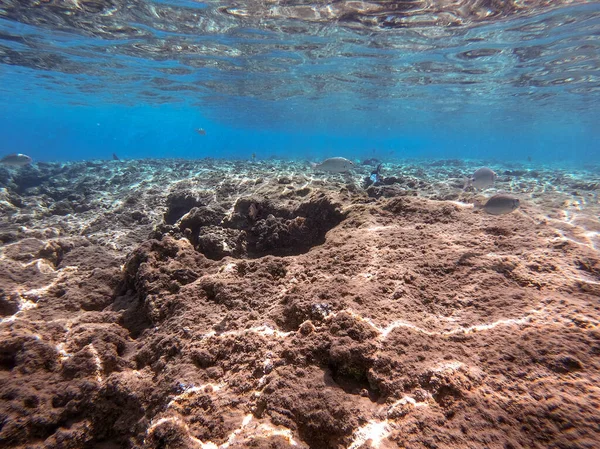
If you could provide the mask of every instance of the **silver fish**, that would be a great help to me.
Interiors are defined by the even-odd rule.
[[[22,167],[28,165],[32,163],[32,158],[24,154],[10,154],[3,157],[0,161],[1,164],[11,167]]]
[[[487,167],[482,167],[474,172],[471,178],[465,178],[464,190],[465,189],[471,186],[477,189],[483,189],[489,186],[493,186],[495,181],[498,176],[494,171]]]
[[[520,200],[512,196],[505,194],[497,194],[488,199],[488,201],[483,205],[475,203],[475,209],[482,209],[489,214],[496,215],[501,215],[510,213],[517,209],[520,205]]]
[[[319,164],[311,163],[312,168],[316,170],[326,171],[334,173],[338,173],[349,172],[354,165],[355,164],[351,161],[342,157],[333,157],[325,160]]]

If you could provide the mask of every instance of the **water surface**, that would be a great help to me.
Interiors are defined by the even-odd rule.
[[[334,156],[499,158],[503,160],[569,161],[580,164],[597,158],[598,129],[600,2],[513,2],[287,2],[101,1],[5,1],[0,7],[1,114],[4,152],[23,151],[40,160],[108,158],[114,150],[124,157],[221,157],[238,158],[280,156],[299,158]],[[194,132],[196,127],[208,130],[205,137]]]

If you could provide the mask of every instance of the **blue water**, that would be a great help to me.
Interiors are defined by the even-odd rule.
[[[302,28],[293,32],[278,27],[278,21],[247,21],[230,16],[223,20],[213,5],[182,1],[145,2],[188,14],[212,14],[217,26],[198,31],[186,29],[176,15],[151,22],[152,16],[122,18],[138,31],[131,36],[84,31],[80,28],[36,23],[36,11],[0,20],[0,132],[0,153],[24,152],[38,161],[108,159],[115,153],[121,158],[194,158],[213,157],[249,159],[254,152],[257,158],[279,157],[316,160],[329,156],[390,159],[409,157],[494,159],[583,165],[600,159],[600,2],[561,8],[462,27],[430,26],[418,29],[364,29],[337,23],[324,24],[285,19],[281,23]],[[204,137],[195,131],[198,127],[206,130]],[[84,23],[87,16],[83,13],[76,17]]]

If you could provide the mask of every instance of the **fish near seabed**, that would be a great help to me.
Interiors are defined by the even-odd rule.
[[[1,164],[11,167],[22,167],[28,165],[32,163],[32,158],[24,154],[16,153],[14,154],[10,154],[3,157],[0,161]]]
[[[520,204],[519,199],[507,194],[497,194],[488,199],[488,200],[484,205],[476,203],[474,205],[475,209],[482,209],[487,213],[493,215],[502,215],[510,213],[519,208]]]
[[[498,176],[494,171],[487,167],[482,167],[474,172],[474,174],[469,178],[465,177],[465,183],[463,189],[465,189],[472,186],[477,189],[483,189],[490,186],[493,186]]]
[[[333,157],[325,160],[319,164],[315,163],[311,163],[312,168],[316,170],[325,171],[335,173],[340,173],[349,172],[354,165],[352,161],[342,157]]]
[[[382,168],[382,164],[381,163],[375,168],[377,169],[373,170],[369,178],[371,182],[375,185],[381,184],[383,182],[383,178],[380,173]]]

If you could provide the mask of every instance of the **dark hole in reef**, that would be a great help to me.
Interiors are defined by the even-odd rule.
[[[5,293],[3,289],[0,288],[0,316],[8,316],[13,315],[19,311],[20,302],[16,295],[9,295]]]
[[[371,401],[375,402],[379,399],[379,395],[378,391],[373,389],[369,383],[366,370],[363,367],[351,365],[345,365],[339,366],[330,364],[329,369],[331,373],[332,380],[343,390],[348,394],[363,394],[367,395]]]
[[[308,300],[293,300],[285,299],[281,302],[284,306],[283,314],[281,320],[277,323],[283,331],[290,332],[288,331],[296,332],[305,321],[309,320],[313,323],[319,324],[332,312],[332,306],[326,302],[318,303],[312,303]]]
[[[6,339],[0,340],[0,370],[5,371],[10,371],[16,366],[17,362],[17,357],[18,353],[22,350],[24,344],[22,340],[17,338],[18,339]]]
[[[16,354],[14,354],[0,353],[0,370],[9,371],[10,371],[15,367],[16,363]]]
[[[165,212],[164,219],[166,223],[171,225],[176,223],[179,219],[193,208],[202,206],[206,204],[208,200],[205,198],[200,198],[191,192],[186,190],[178,190],[169,194],[167,198],[167,211]]]
[[[122,313],[119,324],[128,330],[132,339],[137,339],[144,331],[152,326],[152,322],[149,318],[145,309],[144,301],[132,292],[128,292],[127,294],[116,297],[113,306],[113,310],[120,310]]]
[[[225,210],[218,206],[195,206],[178,221],[179,230],[187,237],[197,250],[210,259],[219,260],[227,256],[239,258],[259,258],[267,255],[282,256],[290,256],[305,253],[313,247],[324,243],[326,233],[340,223],[345,217],[338,207],[323,195],[301,204],[295,209],[279,207],[269,201],[250,197],[238,200],[231,215],[227,216]]]
[[[44,440],[55,433],[61,425],[59,423],[51,422],[46,422],[43,420],[34,420],[36,419],[30,421],[29,428],[29,433],[32,438],[37,439]]]

